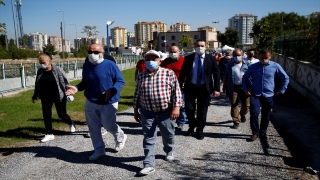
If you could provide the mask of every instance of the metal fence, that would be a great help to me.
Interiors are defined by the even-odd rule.
[[[1,64],[0,69],[0,96],[4,92],[12,91],[25,88],[34,86],[35,79],[37,71],[40,67],[39,63],[22,63],[18,64]],[[57,66],[61,67],[65,72],[68,79],[76,79],[81,78],[82,74],[83,65],[86,60],[75,60],[71,61],[53,61],[52,63]],[[114,57],[117,65],[120,70],[128,69],[135,67],[137,61],[143,57],[135,55],[119,55]]]

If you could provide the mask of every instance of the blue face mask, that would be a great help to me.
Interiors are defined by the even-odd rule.
[[[242,60],[242,56],[236,56],[235,58],[234,56],[234,61],[237,62],[243,61]]]
[[[146,61],[146,68],[151,71],[156,70],[159,66],[157,61]]]

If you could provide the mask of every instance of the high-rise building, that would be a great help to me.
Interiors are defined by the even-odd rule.
[[[119,26],[115,27],[110,30],[111,36],[112,41],[115,47],[126,47],[127,45],[127,32],[126,28],[120,27],[122,26]]]
[[[135,33],[133,32],[127,32],[127,45],[128,47],[135,46]]]
[[[40,32],[35,32],[33,33],[29,33],[28,36],[28,44],[29,48],[33,50],[37,50],[41,51],[43,50],[43,46],[48,44],[48,38],[47,34],[39,33]]]
[[[55,48],[56,51],[61,52],[62,52],[62,39],[60,37],[56,36],[49,36],[48,39],[48,44],[52,44]],[[64,47],[65,51],[66,52],[70,52],[70,42],[69,40],[65,40],[64,42],[65,48]]]
[[[153,22],[139,22],[134,26],[135,32],[135,43],[137,46],[141,46],[147,41],[149,41],[153,39],[153,32],[167,32],[167,25],[164,23],[160,21],[155,21]]]
[[[208,30],[210,32],[216,32],[216,28],[209,26],[204,26],[200,27],[196,30],[199,31],[204,30]]]
[[[179,22],[170,26],[170,30],[168,31],[173,32],[189,32],[190,30],[190,25],[188,24],[186,24],[182,22]]]
[[[250,14],[236,14],[236,15],[229,19],[228,26],[228,27],[236,29],[239,33],[240,40],[239,41],[240,44],[253,44],[253,40],[254,39],[250,38],[249,34],[252,33],[252,29],[254,24],[257,20],[257,16]]]

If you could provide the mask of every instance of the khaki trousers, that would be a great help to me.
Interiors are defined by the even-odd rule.
[[[248,97],[242,87],[242,85],[234,85],[234,91],[232,96],[229,96],[229,99],[231,103],[231,116],[233,120],[234,123],[240,123],[240,116],[244,116],[248,113],[250,105],[250,97]],[[241,101],[241,108],[239,113],[239,106],[238,108],[239,100]]]

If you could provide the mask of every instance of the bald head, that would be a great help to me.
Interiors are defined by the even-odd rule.
[[[89,51],[98,51],[99,53],[103,53],[104,55],[104,50],[102,45],[98,44],[91,44],[89,47]]]
[[[171,59],[176,60],[178,60],[180,56],[180,50],[178,46],[171,46],[169,51],[169,55]]]
[[[233,57],[240,56],[242,56],[242,52],[241,49],[234,49],[233,53]]]

